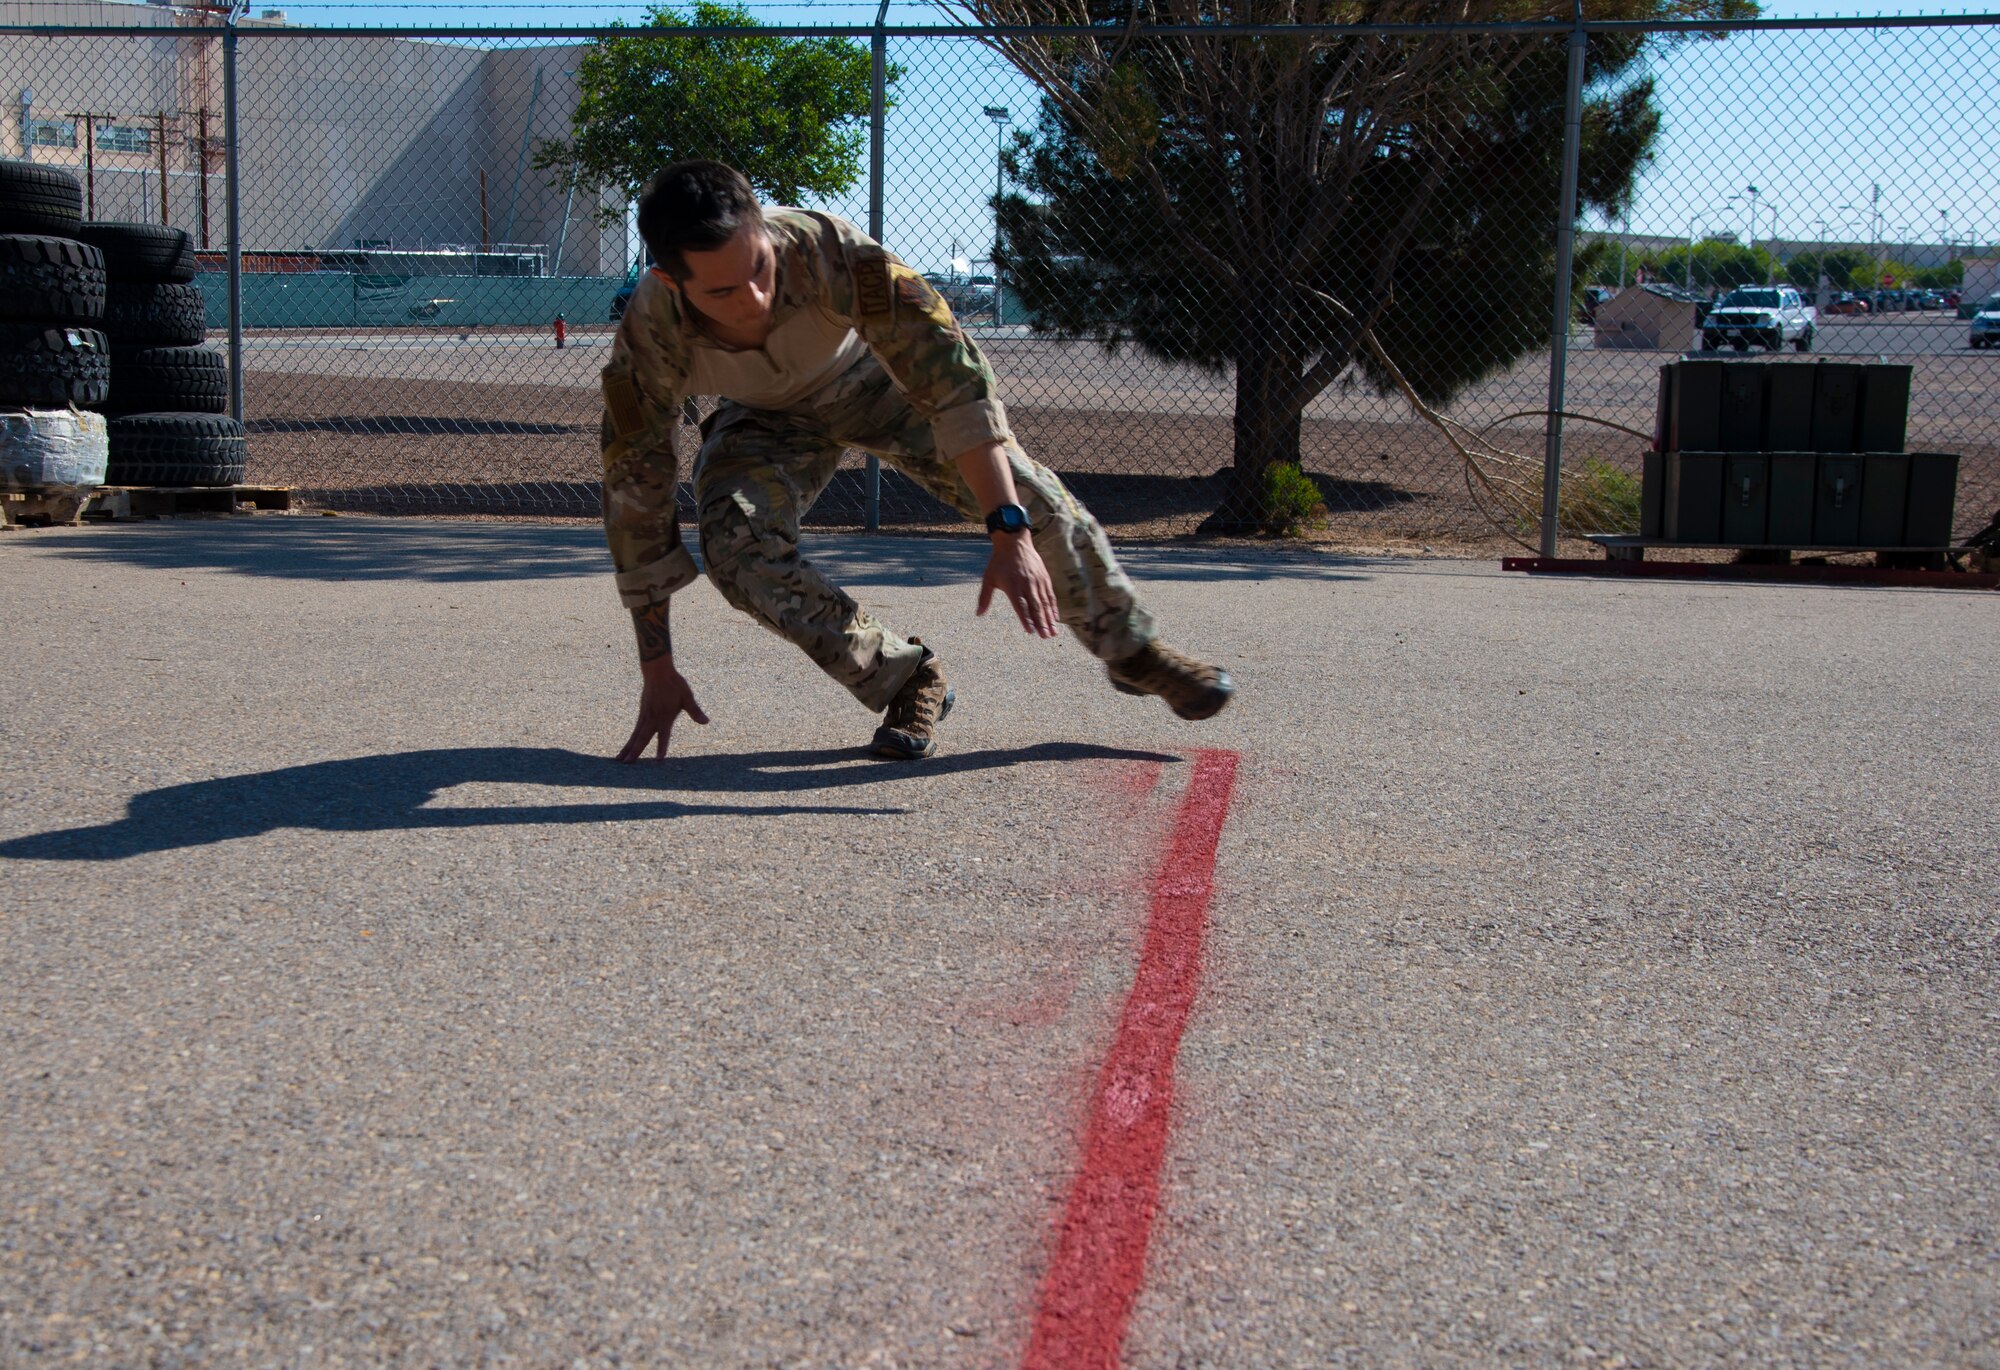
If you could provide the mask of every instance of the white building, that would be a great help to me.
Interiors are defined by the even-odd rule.
[[[569,194],[530,164],[537,144],[566,136],[577,98],[575,45],[485,49],[458,43],[377,36],[322,38],[283,35],[283,15],[266,10],[266,18],[243,20],[238,48],[244,248],[252,254],[355,248],[507,247],[542,254],[549,275],[623,275],[628,241],[616,198]],[[7,23],[147,29],[147,36],[0,36],[0,91],[14,101],[13,118],[0,117],[0,155],[65,165],[86,183],[90,218],[173,222],[213,250],[223,247],[225,210],[221,10],[94,0],[26,0],[3,7]],[[617,222],[599,222],[608,206]]]

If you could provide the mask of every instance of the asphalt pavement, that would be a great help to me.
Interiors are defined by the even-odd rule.
[[[1079,649],[971,615],[981,547],[973,540],[821,538],[810,549],[885,617],[939,649],[959,699],[934,762],[887,764],[861,751],[875,721],[796,653],[697,585],[675,601],[678,654],[714,722],[681,730],[664,765],[614,766],[637,703],[632,648],[594,528],[267,516],[0,536],[9,624],[0,807],[0,1365],[1010,1366],[1022,1359],[1197,747],[1236,754],[1196,995],[1180,1046],[1157,1210],[1122,1357],[1132,1367],[1539,1365],[2000,1365],[1999,594],[1527,578],[1482,563],[1382,561],[1180,545],[1131,548],[1127,561],[1174,643],[1229,665],[1241,698],[1208,725],[1113,692]]]

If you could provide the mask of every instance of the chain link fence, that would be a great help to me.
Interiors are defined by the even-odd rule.
[[[1616,24],[1197,31],[681,30],[712,61],[779,39],[839,45],[863,67],[879,55],[882,95],[837,111],[845,188],[802,197],[871,230],[935,283],[993,363],[1018,437],[1116,530],[1141,536],[1279,528],[1353,545],[1536,543],[1545,528],[1544,472],[1558,447],[1560,535],[1634,531],[1661,365],[1696,349],[1714,297],[1735,287],[1791,288],[1816,311],[1808,336],[1785,335],[1773,365],[1846,358],[1911,366],[1910,449],[1960,453],[1959,537],[2000,506],[1999,353],[1971,346],[1968,307],[1999,290],[2000,26],[1964,20],[1761,24],[1724,30]],[[86,182],[91,217],[173,223],[198,242],[212,335],[231,338],[231,247],[240,271],[237,364],[253,482],[295,485],[312,504],[359,510],[595,514],[599,369],[641,255],[625,188],[579,183],[563,160],[601,41],[648,32],[318,31],[163,7],[143,29],[13,25],[0,30],[0,67],[20,106],[0,123],[0,155],[65,165]],[[951,526],[956,518],[907,481],[853,452],[813,514],[821,525]],[[685,104],[680,149],[750,165],[770,157],[777,124],[721,86]],[[1556,269],[1567,254],[1573,287],[1557,314]]]

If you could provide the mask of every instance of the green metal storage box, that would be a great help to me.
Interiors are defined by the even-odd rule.
[[[1857,420],[1863,369],[1860,365],[1837,363],[1822,363],[1815,368],[1816,376],[1810,450],[1820,453],[1850,453],[1856,450]]]
[[[1899,453],[1868,453],[1863,456],[1862,492],[1858,544],[1869,547],[1890,547],[1901,545],[1908,502],[1910,471],[1910,457]]]
[[[1859,456],[1820,453],[1818,457],[1812,544],[1839,547],[1855,546],[1859,542],[1863,461]]]
[[[1769,508],[1766,540],[1773,546],[1808,546],[1812,544],[1818,461],[1814,453],[1775,453],[1770,456]]]
[[[1716,542],[1720,540],[1722,492],[1725,456],[1719,453],[1672,452],[1666,454],[1662,536],[1673,542],[1688,543]]]
[[[1721,542],[1737,544],[1761,544],[1766,541],[1770,506],[1770,456],[1762,454],[1733,454],[1725,458],[1723,500],[1721,523]]]

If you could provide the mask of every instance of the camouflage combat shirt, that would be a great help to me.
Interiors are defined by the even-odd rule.
[[[683,402],[690,395],[714,395],[756,408],[785,409],[799,403],[871,350],[918,415],[930,421],[938,451],[953,456],[1010,436],[990,366],[930,283],[851,224],[827,214],[769,207],[764,213],[777,260],[771,335],[762,349],[729,349],[700,330],[662,274],[644,272],[624,316],[602,375],[604,414],[601,428],[604,520],[622,602],[635,611],[658,605],[700,574],[680,537],[675,497],[679,474],[675,438]]]

